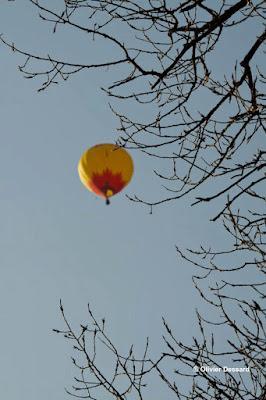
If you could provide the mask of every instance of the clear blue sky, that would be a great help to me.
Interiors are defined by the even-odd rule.
[[[37,93],[38,82],[23,79],[16,66],[23,62],[22,58],[1,47],[0,80],[1,87],[0,104],[1,114],[0,185],[0,319],[0,397],[6,400],[66,400],[64,387],[72,384],[73,371],[70,359],[71,349],[60,337],[52,333],[52,328],[63,327],[58,308],[61,297],[68,315],[74,323],[86,322],[86,305],[89,301],[97,316],[106,317],[108,332],[119,348],[127,349],[133,342],[142,353],[146,336],[150,336],[152,354],[158,354],[163,348],[161,315],[165,317],[181,339],[189,337],[196,327],[194,310],[199,298],[192,287],[190,266],[176,256],[175,244],[181,247],[197,247],[200,243],[223,244],[225,234],[207,220],[211,215],[207,208],[191,208],[189,199],[155,209],[153,215],[149,215],[149,210],[132,203],[122,194],[115,197],[109,207],[84,189],[78,178],[76,167],[81,154],[87,148],[97,143],[114,141],[117,136],[116,128],[118,124],[108,107],[108,100],[98,87],[112,78],[111,72],[82,73],[45,92]],[[34,9],[25,1],[18,2],[1,2],[0,11],[1,32],[19,47],[35,51],[42,50],[44,54],[53,52],[66,57],[84,56],[86,41],[59,31],[55,44],[48,25],[40,22]],[[134,152],[135,176],[125,192],[155,198],[160,192],[159,182],[154,178],[152,161]],[[151,388],[147,397],[151,399],[160,392]]]

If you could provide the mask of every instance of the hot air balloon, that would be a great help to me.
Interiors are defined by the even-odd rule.
[[[109,198],[118,193],[128,184],[132,177],[133,173],[133,162],[131,157],[125,149],[113,144],[98,144],[85,151],[80,160],[78,166],[78,171],[81,182],[83,183],[85,187],[99,196],[106,199],[106,204],[110,203]]]

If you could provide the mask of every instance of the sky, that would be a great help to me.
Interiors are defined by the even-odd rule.
[[[158,355],[163,349],[161,316],[165,317],[180,339],[189,338],[195,329],[195,309],[200,300],[191,283],[192,267],[176,256],[175,245],[184,248],[210,243],[225,244],[224,232],[216,225],[209,222],[210,214],[208,207],[190,207],[191,202],[188,198],[156,208],[151,216],[148,209],[131,202],[124,196],[137,194],[147,198],[156,198],[161,189],[160,182],[154,177],[152,160],[136,152],[131,153],[135,167],[134,178],[123,194],[117,195],[109,206],[86,190],[78,179],[77,166],[80,156],[88,148],[98,143],[115,142],[118,123],[108,106],[108,100],[99,87],[112,79],[111,71],[82,72],[44,92],[38,93],[39,82],[24,79],[17,67],[24,59],[1,46],[0,81],[1,86],[0,107],[1,111],[0,152],[0,322],[0,396],[6,400],[45,400],[62,400],[68,398],[63,389],[72,385],[71,345],[52,332],[53,328],[64,328],[59,309],[59,302],[61,298],[68,317],[76,325],[86,322],[88,301],[98,318],[106,317],[107,331],[120,349],[127,350],[133,342],[142,353],[146,337],[150,336],[151,354]],[[78,41],[73,33],[59,31],[55,44],[48,25],[41,23],[35,10],[25,0],[18,2],[1,2],[0,22],[1,32],[18,46],[27,50],[49,52],[61,55],[84,56],[85,38]],[[150,388],[147,399],[155,397],[160,391]],[[104,49],[100,47],[88,50],[91,55]]]

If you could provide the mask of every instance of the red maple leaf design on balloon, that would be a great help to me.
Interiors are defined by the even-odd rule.
[[[107,191],[110,190],[115,194],[121,191],[125,185],[125,183],[122,178],[122,174],[120,173],[114,173],[110,170],[107,168],[101,173],[95,173],[92,175],[92,179],[90,183],[90,186],[93,191],[97,194],[103,197],[106,197]]]

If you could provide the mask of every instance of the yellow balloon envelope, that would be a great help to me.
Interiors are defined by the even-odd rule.
[[[85,151],[80,160],[78,166],[78,171],[80,179],[86,188],[93,192],[97,195],[106,199],[106,203],[109,204],[109,197],[110,197],[118,193],[128,184],[132,177],[134,168],[132,158],[126,150],[113,144],[99,144]]]

